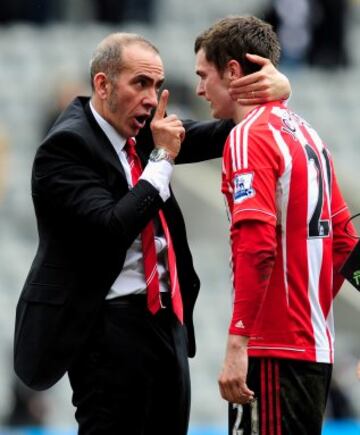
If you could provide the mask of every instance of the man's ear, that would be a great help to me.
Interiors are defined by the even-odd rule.
[[[101,99],[106,99],[109,94],[111,86],[111,84],[107,77],[105,73],[101,72],[100,72],[95,75],[95,76],[93,80],[94,88],[96,93],[100,98]]]
[[[242,69],[238,61],[237,61],[233,59],[229,61],[227,65],[228,76],[230,80],[236,79],[242,77],[243,75]]]

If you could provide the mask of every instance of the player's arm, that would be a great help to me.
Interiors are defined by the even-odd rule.
[[[291,87],[288,78],[277,70],[270,60],[256,55],[247,54],[248,59],[262,67],[260,70],[254,73],[245,76],[239,79],[234,80],[231,84],[230,92],[233,98],[243,105],[252,105],[265,103],[270,101],[281,100],[287,100],[291,93]]]
[[[182,120],[185,130],[185,137],[182,143],[180,151],[175,160],[175,164],[193,163],[221,157],[226,139],[229,133],[234,126],[233,121],[228,120],[195,121],[193,120]],[[137,144],[145,153],[149,154],[154,147],[153,139],[150,127],[150,122],[148,121],[143,129],[142,128],[136,138]]]
[[[344,278],[340,271],[350,253],[354,248],[357,242],[355,238],[350,237],[349,234],[356,236],[356,229],[350,221],[349,223],[350,214],[347,208],[338,216],[333,221],[333,292],[334,296],[337,294],[343,284]]]
[[[341,268],[351,252],[354,248],[357,242],[356,237],[357,233],[355,228],[350,220],[350,212],[342,195],[333,169],[333,165],[331,161],[332,169],[332,217],[333,239],[333,292],[334,296],[338,293],[344,280],[344,276],[340,272]]]
[[[260,307],[267,288],[275,260],[276,244],[275,225],[258,220],[245,220],[238,223],[232,228],[231,235],[231,242],[234,267],[234,289],[235,293],[234,297],[232,318],[229,330],[230,334],[251,336],[254,332],[255,319]]]
[[[235,292],[233,306],[233,313],[229,331],[225,360],[219,378],[219,386],[222,397],[230,402],[244,404],[253,398],[254,394],[247,386],[246,381],[248,364],[247,347],[248,340],[254,333],[257,312],[260,308],[268,286],[275,259],[276,243],[275,226],[269,223],[257,220],[245,220],[234,225],[231,234],[231,241],[233,261],[234,287]]]

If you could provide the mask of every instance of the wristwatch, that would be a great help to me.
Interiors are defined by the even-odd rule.
[[[149,159],[150,161],[157,162],[163,160],[167,160],[169,163],[174,164],[174,160],[173,160],[168,152],[165,148],[154,148],[150,154]]]

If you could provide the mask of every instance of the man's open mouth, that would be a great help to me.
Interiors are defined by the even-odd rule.
[[[144,126],[147,119],[148,119],[148,115],[139,115],[141,116],[136,116],[135,118],[138,124],[142,127]]]

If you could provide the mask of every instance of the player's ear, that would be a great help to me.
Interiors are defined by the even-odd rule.
[[[227,67],[228,75],[231,80],[236,79],[242,77],[243,73],[242,74],[242,69],[238,61],[237,61],[233,59],[227,63]]]

